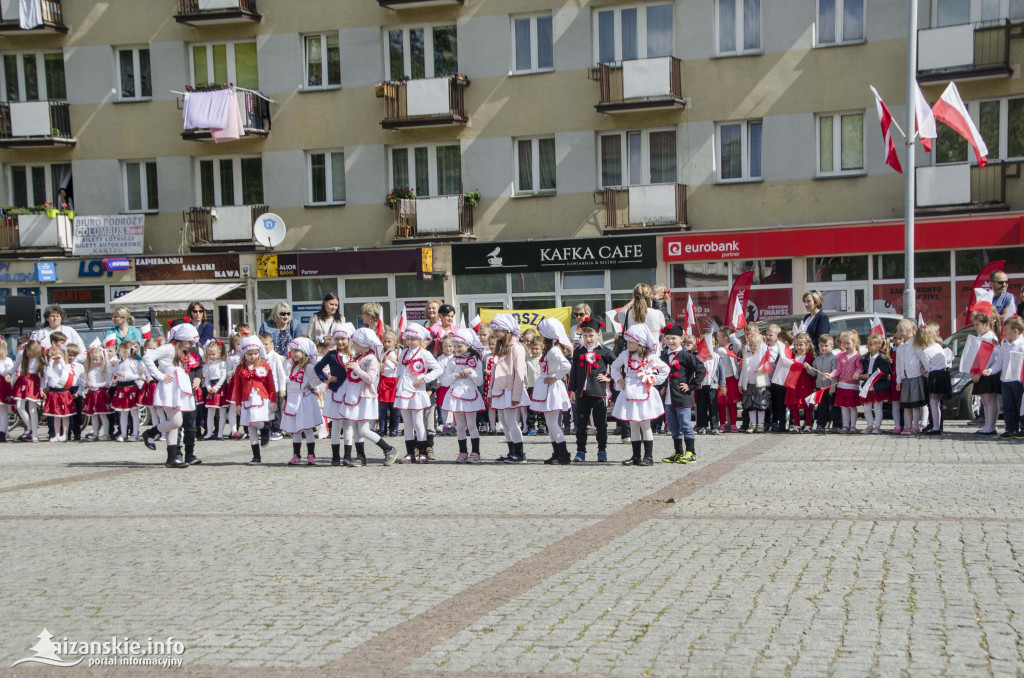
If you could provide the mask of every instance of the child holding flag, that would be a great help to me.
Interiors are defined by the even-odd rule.
[[[995,356],[991,354],[985,364],[985,368],[979,373],[972,370],[968,370],[974,382],[974,394],[980,396],[984,410],[985,423],[982,429],[976,431],[976,435],[995,435],[998,412],[998,403],[1001,393],[1001,385],[1000,378],[991,370]],[[980,341],[995,346],[1000,341],[994,332],[994,325],[993,318],[986,313],[976,312],[972,314],[972,321]],[[984,347],[986,352],[992,354],[996,353],[989,347]],[[966,349],[963,355],[968,355]]]
[[[841,408],[843,420],[841,432],[847,434],[857,432],[856,424],[858,415],[857,411],[859,394],[859,379],[861,372],[859,337],[856,333],[847,331],[839,334],[839,342],[842,352],[837,356],[836,369],[831,375],[839,381],[831,390],[835,395],[835,406]]]
[[[737,433],[737,404],[741,401],[742,397],[738,384],[739,369],[737,356],[730,338],[734,331],[731,326],[726,325],[717,330],[717,347],[715,351],[720,358],[724,376],[724,380],[719,383],[718,396],[717,400],[719,412],[720,432],[728,432]]]
[[[999,372],[1001,376],[1001,392],[1005,429],[999,438],[1015,438],[1021,436],[1020,413],[1024,389],[1021,379],[1024,368],[1024,320],[1018,316],[1010,316],[1003,324],[1004,339],[1000,347],[994,352],[992,369]]]
[[[747,324],[744,328],[746,343],[742,353],[743,362],[738,382],[743,394],[742,407],[750,412],[750,426],[747,430],[748,433],[759,433],[764,432],[766,412],[771,406],[771,395],[769,389],[771,372],[773,368],[769,347],[763,342],[761,334],[757,326],[753,324]]]
[[[713,434],[720,434],[719,427],[717,400],[716,396],[720,388],[725,385],[725,375],[722,360],[718,354],[714,352],[713,336],[709,333],[706,337],[697,342],[696,354],[703,364],[705,371],[705,376],[697,393],[696,399],[697,407],[697,426],[700,433]]]
[[[864,408],[866,427],[862,433],[869,434],[881,434],[882,410],[882,403],[890,399],[890,394],[892,370],[884,337],[878,334],[869,334],[866,343],[868,352],[861,357],[862,372],[860,378],[863,383],[860,394],[860,398]]]
[[[802,432],[811,434],[814,408],[805,399],[815,391],[815,373],[808,369],[815,362],[810,334],[800,332],[793,340],[793,365],[791,369],[798,376],[788,376],[784,382],[785,389],[784,403],[791,412],[791,433],[801,433],[800,423],[802,411],[804,417],[805,425]]]

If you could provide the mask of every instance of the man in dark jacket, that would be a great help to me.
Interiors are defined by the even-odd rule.
[[[695,435],[691,421],[691,412],[695,402],[695,395],[699,390],[706,373],[705,367],[698,356],[682,345],[684,332],[682,326],[670,324],[665,327],[663,340],[666,347],[659,358],[670,367],[669,376],[660,389],[664,400],[667,419],[673,438],[674,454],[662,461],[668,463],[691,463],[696,461],[695,444]]]

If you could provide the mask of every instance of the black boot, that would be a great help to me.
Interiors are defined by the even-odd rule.
[[[6,442],[7,440],[7,436],[6,432],[0,432],[0,442]]]
[[[165,466],[169,468],[186,468],[190,465],[182,459],[180,452],[180,446],[167,446],[167,459]]]
[[[340,444],[332,444],[332,466],[341,466],[341,454],[340,450],[341,446]]]
[[[428,449],[426,441],[417,441],[416,446],[418,454],[417,463],[427,463],[430,458],[427,451]]]
[[[248,465],[259,465],[262,463],[261,456],[261,449],[259,444],[253,444],[251,445],[253,456]]]
[[[364,441],[363,442],[355,443],[357,465],[362,466],[366,466],[367,464],[365,453]]]
[[[352,460],[352,445],[344,445],[344,452],[343,465],[347,467],[355,466],[355,464]]]
[[[551,457],[542,462],[546,465],[552,465],[556,463],[559,459],[560,452],[558,443],[554,442],[551,443],[553,451]]]
[[[468,443],[466,439],[459,439],[457,442],[459,451],[458,456],[456,461],[459,463],[463,463],[468,462]]]
[[[567,441],[563,441],[558,443],[559,449],[558,465],[572,465],[572,458],[567,448]]]
[[[695,444],[695,440],[691,438],[685,440],[685,446],[686,450],[682,455],[682,463],[692,463],[696,461]]]
[[[142,439],[146,447],[151,450],[155,450],[156,446],[154,440],[160,433],[156,427],[151,427],[142,433]]]
[[[401,463],[415,463],[417,454],[416,445],[416,441],[414,440],[405,440],[406,456],[401,461]]]
[[[643,466],[649,466],[653,465],[653,455],[654,441],[652,440],[648,441],[646,440],[642,442],[644,452],[641,464]]]
[[[435,457],[433,448],[434,446],[434,434],[428,433],[425,446],[425,455],[429,461],[435,461]]]
[[[302,445],[301,441],[297,442],[293,442],[292,444],[293,448],[293,456],[297,457],[301,456],[301,451]]]
[[[270,432],[269,423],[264,425],[260,432],[260,442],[261,446],[268,446],[270,441]]]
[[[382,437],[380,437],[376,444],[384,453],[384,465],[388,466],[392,465],[396,457],[395,448],[391,445]]]
[[[661,459],[665,463],[673,463],[682,462],[683,444],[683,440],[681,439],[673,438],[674,452],[672,456]]]
[[[506,441],[507,449],[508,447],[507,455],[498,458],[497,461],[499,463],[504,463],[509,462],[514,455],[515,448],[514,443]]]
[[[632,441],[632,457],[628,460],[622,462],[622,465],[629,466],[633,465],[637,466],[641,465],[641,453],[642,441]]]
[[[512,463],[526,463],[526,458],[523,447],[523,443],[521,442],[519,443],[513,443],[513,455]]]
[[[480,438],[470,438],[470,463],[479,463],[480,459],[479,455],[480,453]]]

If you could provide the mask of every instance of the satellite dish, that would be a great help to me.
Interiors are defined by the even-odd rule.
[[[284,220],[278,215],[274,213],[267,213],[257,218],[253,230],[255,239],[260,244],[268,248],[273,248],[282,243],[286,234],[286,226]]]

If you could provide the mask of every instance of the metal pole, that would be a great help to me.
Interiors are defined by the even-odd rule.
[[[914,266],[915,262],[915,162],[916,122],[915,118],[916,98],[917,44],[917,28],[918,0],[909,0],[908,36],[907,41],[906,104],[907,114],[905,132],[907,136],[906,143],[906,161],[904,165],[905,181],[905,287],[903,297],[904,317],[914,320],[917,316]]]

